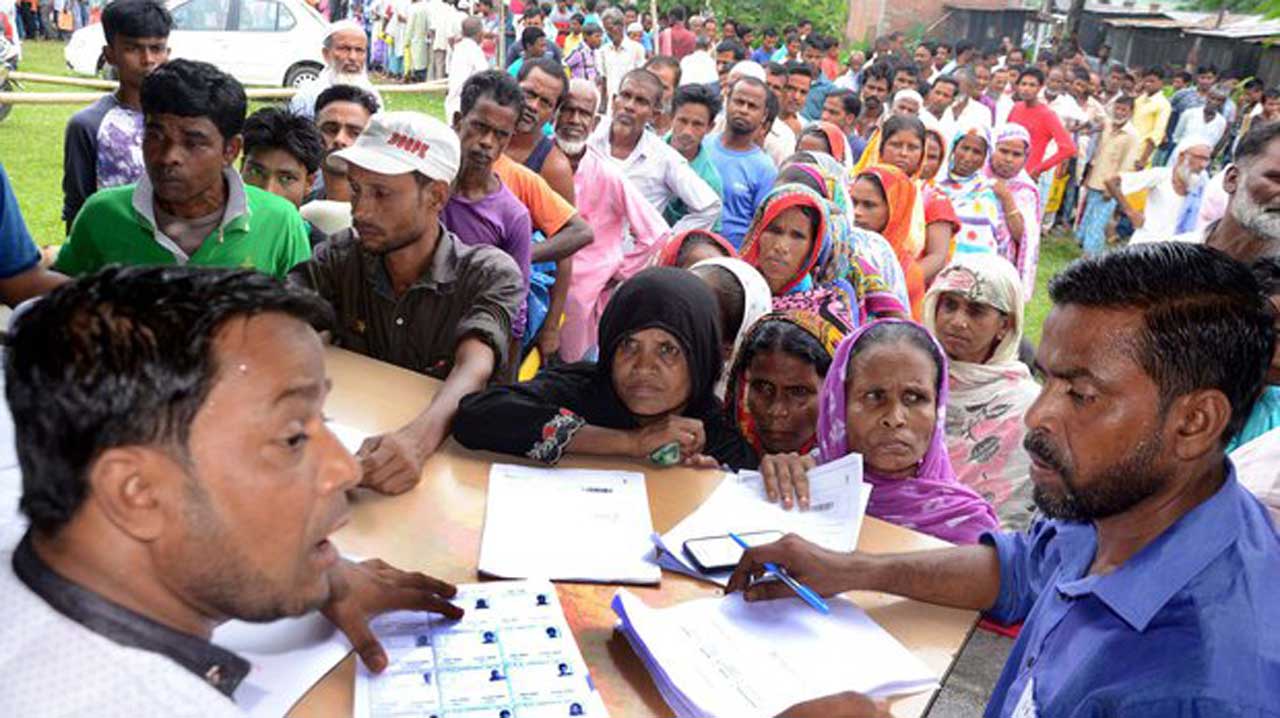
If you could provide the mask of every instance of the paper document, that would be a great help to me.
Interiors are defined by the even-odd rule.
[[[653,531],[644,474],[634,472],[528,468],[514,465],[494,464],[490,471],[484,527],[478,569],[482,574],[504,578],[540,578],[615,583],[656,584],[660,579],[660,569],[647,560]]]
[[[856,547],[871,488],[862,479],[861,455],[851,454],[841,459],[815,468],[808,472],[810,491],[810,509],[785,509],[780,503],[768,501],[761,475],[756,472],[744,472],[727,476],[702,504],[667,533],[653,538],[658,548],[657,564],[665,568],[726,585],[731,571],[701,574],[683,552],[684,542],[690,539],[724,535],[730,532],[741,534],[762,531],[793,533],[831,550],[850,551]]]
[[[265,624],[231,621],[218,627],[212,635],[212,642],[236,653],[250,662],[251,669],[234,694],[236,705],[253,718],[278,718],[283,715],[324,676],[351,651],[351,645],[344,635],[319,613],[314,612],[300,618],[284,619]]]
[[[356,672],[354,718],[400,718],[434,716],[470,716],[492,718],[607,716],[606,711],[563,614],[554,586],[545,580],[461,585],[453,602],[465,608],[467,614],[459,621],[449,621],[439,616],[413,612],[396,612],[374,619],[371,625],[389,655],[388,668],[376,677],[360,666]]]
[[[831,614],[823,615],[796,598],[747,604],[740,595],[690,601],[663,610],[651,609],[626,589],[616,592],[612,605],[620,620],[619,628],[648,668],[665,700],[680,718],[773,716],[798,703],[848,690],[877,697],[928,690],[938,687],[937,675],[854,604],[843,598],[830,599]]]

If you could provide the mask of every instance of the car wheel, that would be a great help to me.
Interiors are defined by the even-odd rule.
[[[322,70],[320,66],[309,63],[300,63],[290,68],[284,79],[284,86],[296,88],[300,87],[318,78]]]

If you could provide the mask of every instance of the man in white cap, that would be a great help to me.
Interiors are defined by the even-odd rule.
[[[315,117],[315,102],[323,91],[334,85],[353,85],[371,92],[377,100],[380,109],[386,106],[370,80],[367,71],[368,40],[362,27],[353,20],[348,19],[332,23],[323,42],[322,53],[327,66],[316,79],[300,87],[290,102],[290,111],[311,118]]]
[[[324,245],[313,259],[295,268],[288,281],[314,290],[331,303],[339,320],[335,341],[341,346],[445,381],[424,411],[404,427],[367,440],[357,454],[363,469],[362,485],[390,495],[405,492],[417,484],[423,465],[447,435],[460,398],[483,388],[508,360],[512,322],[525,293],[522,276],[513,259],[495,247],[465,245],[441,223],[441,215],[460,165],[460,143],[454,131],[437,120],[413,111],[376,114],[355,145],[332,155],[348,165],[355,240]]]
[[[1106,181],[1106,186],[1111,195],[1116,198],[1119,210],[1130,218],[1135,228],[1130,244],[1170,240],[1190,232],[1194,227],[1207,177],[1213,146],[1211,140],[1198,136],[1183,138],[1175,149],[1169,165],[1130,172],[1122,172]],[[1132,207],[1127,197],[1145,189],[1147,193],[1146,208],[1140,211]]]

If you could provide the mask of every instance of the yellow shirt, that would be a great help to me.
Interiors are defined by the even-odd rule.
[[[1136,151],[1141,143],[1131,122],[1119,128],[1113,128],[1108,121],[1108,126],[1100,136],[1098,148],[1085,182],[1087,188],[1105,192],[1105,182],[1119,173],[1133,171],[1133,164],[1138,158]]]
[[[1153,146],[1158,146],[1163,142],[1167,127],[1172,111],[1170,103],[1163,93],[1158,92],[1151,96],[1142,94],[1135,98],[1132,123],[1138,135],[1139,144],[1146,140],[1151,140]]]

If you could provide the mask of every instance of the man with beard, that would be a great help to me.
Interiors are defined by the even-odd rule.
[[[252,268],[281,278],[298,263],[311,257],[306,228],[296,208],[287,200],[246,184],[230,166],[241,153],[247,101],[243,88],[235,79],[207,63],[176,59],[157,68],[144,79],[140,96],[145,125],[142,150],[145,172],[137,183],[101,190],[90,196],[77,216],[68,239],[58,256],[55,269],[71,277],[92,273],[110,264],[146,265],[167,264]]]
[[[754,139],[765,121],[767,97],[770,91],[763,81],[749,77],[739,79],[731,86],[726,109],[726,128],[721,134],[706,139],[703,144],[722,181],[722,233],[735,247],[740,246],[757,208],[771,189],[778,172],[774,163],[756,143]]]
[[[574,169],[574,182],[578,210],[593,229],[594,240],[574,255],[575,270],[569,283],[559,350],[561,360],[572,362],[587,358],[597,346],[597,330],[601,316],[614,288],[647,266],[668,230],[668,224],[624,175],[616,163],[587,144],[596,122],[595,110],[600,100],[597,84],[575,78],[556,118],[556,141],[569,157]],[[690,86],[679,90],[677,96],[695,87],[714,98],[712,91],[704,86]]]
[[[823,596],[856,590],[880,591],[951,607],[983,611],[996,622],[1024,624],[985,711],[988,718],[1019,716],[1263,716],[1280,712],[1280,633],[1267,629],[1280,623],[1273,587],[1280,585],[1280,537],[1262,505],[1240,484],[1223,448],[1247,418],[1270,361],[1275,333],[1259,284],[1246,267],[1215,250],[1195,245],[1170,243],[1129,248],[1072,264],[1050,284],[1054,307],[1046,320],[1037,362],[1048,380],[1025,417],[1035,503],[1045,517],[1024,533],[988,533],[977,545],[895,555],[831,552],[795,536],[748,550],[727,586],[751,601],[792,595],[782,583],[751,583],[771,561]],[[809,705],[807,715],[854,715],[836,709],[864,704],[844,694]]]
[[[1255,127],[1242,138],[1237,149],[1235,162],[1226,169],[1223,184],[1229,198],[1224,216],[1201,229],[1175,237],[1181,241],[1201,242],[1227,253],[1239,261],[1250,264],[1259,259],[1280,256],[1280,172],[1280,122]]]
[[[721,108],[721,101],[713,89],[705,85],[686,85],[676,91],[673,107],[671,130],[666,139],[668,143],[688,161],[689,165],[713,190],[718,196],[722,194],[722,180],[703,141],[712,130]],[[688,212],[682,201],[675,198],[662,215],[669,224],[677,224]],[[718,231],[721,219],[717,219],[714,229]]]
[[[1211,159],[1212,143],[1203,137],[1190,137],[1183,140],[1175,150],[1169,166],[1122,173],[1107,180],[1106,187],[1120,209],[1136,227],[1130,243],[1167,241],[1194,228],[1207,178],[1207,168]],[[1129,202],[1126,196],[1147,190],[1146,206],[1142,211],[1136,210]]]
[[[697,174],[689,165],[687,160],[646,127],[659,108],[663,90],[662,81],[649,70],[639,69],[631,72],[624,78],[614,103],[612,121],[609,125],[600,124],[588,140],[592,147],[620,164],[625,175],[660,213],[675,199],[680,199],[688,209],[688,213],[672,228],[676,232],[698,229],[709,230],[720,216],[721,199]]]
[[[373,94],[379,107],[385,107],[384,102],[369,78],[366,65],[368,41],[363,28],[353,20],[342,20],[332,24],[323,42],[322,53],[326,66],[318,78],[300,87],[289,103],[289,110],[309,118],[314,118],[316,100],[324,90],[335,85],[355,85]]]
[[[481,389],[510,361],[511,326],[524,297],[524,281],[514,260],[497,248],[464,244],[441,220],[460,162],[459,140],[453,131],[435,119],[410,111],[377,114],[354,146],[335,153],[334,160],[345,162],[353,193],[354,240],[328,243],[309,261],[292,270],[288,281],[314,290],[333,306],[338,319],[334,340],[340,346],[444,381],[426,410],[402,428],[367,440],[358,453],[363,470],[362,484],[382,493],[399,494],[412,488],[420,479],[422,466],[447,435],[460,398]]]

